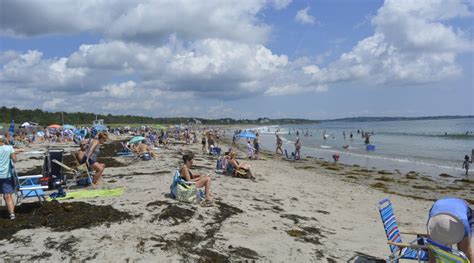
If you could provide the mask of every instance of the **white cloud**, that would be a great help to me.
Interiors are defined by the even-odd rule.
[[[399,1],[387,0],[372,20],[375,30],[375,34],[362,40],[348,52],[342,54],[338,60],[333,62],[316,72],[312,72],[315,83],[325,84],[347,81],[361,81],[370,85],[388,85],[429,83],[461,75],[463,71],[456,62],[456,58],[461,52],[472,51],[472,43],[460,30],[456,30],[443,22],[448,19],[470,15],[465,1],[411,1],[407,0]]]
[[[278,9],[284,8],[292,1],[288,0],[261,0],[251,1],[229,0],[224,1],[216,0],[201,1],[185,0],[174,0],[140,1],[136,0],[118,1],[107,0],[87,1],[64,0],[60,1],[33,1],[3,0],[1,11],[2,22],[0,26],[0,35],[21,36],[34,36],[56,34],[67,34],[83,32],[94,32],[103,33],[107,38],[153,44],[165,42],[170,34],[175,34],[182,40],[191,41],[203,38],[220,38],[249,43],[262,43],[266,41],[270,32],[270,27],[259,20],[256,15],[268,5]]]
[[[118,98],[127,98],[134,93],[134,89],[136,85],[137,84],[133,81],[128,81],[123,83],[117,84],[113,84],[107,85],[102,89],[105,90],[111,97]]]
[[[62,108],[72,111],[112,112],[119,114],[145,114],[155,116],[195,116],[197,111],[208,116],[232,115],[236,112],[226,102],[265,95],[278,96],[293,94],[326,92],[332,84],[342,82],[361,82],[368,85],[387,86],[433,82],[461,75],[463,70],[455,61],[460,53],[472,51],[472,42],[467,33],[450,25],[450,19],[472,15],[465,1],[393,1],[387,0],[371,21],[374,28],[374,34],[361,40],[351,49],[340,55],[336,61],[327,62],[333,53],[325,52],[311,58],[303,57],[290,60],[286,54],[277,54],[264,45],[271,28],[260,21],[259,14],[269,6],[279,9],[289,6],[290,0],[222,1],[199,2],[187,0],[139,1],[119,1],[99,0],[94,2],[62,1],[54,2],[2,1],[0,33],[26,37],[53,34],[65,34],[81,32],[96,32],[104,37],[99,43],[83,44],[73,54],[56,58],[45,58],[39,50],[31,50],[26,52],[0,51],[0,89],[4,105],[30,108],[38,105],[51,110]],[[296,19],[303,23],[316,24],[316,19],[309,15],[308,7],[298,12]],[[254,112],[241,113],[251,117]],[[184,103],[186,107],[175,107]]]
[[[295,17],[295,20],[300,23],[303,24],[315,24],[316,22],[316,18],[308,14],[308,12],[310,9],[310,7],[306,7],[305,9],[302,9],[298,11]]]

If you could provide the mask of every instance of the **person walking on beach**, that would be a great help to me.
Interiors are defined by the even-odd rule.
[[[276,134],[276,150],[275,155],[277,155],[280,150],[280,152],[283,156],[282,143],[283,143],[282,140],[278,134]]]
[[[468,155],[465,155],[464,160],[462,167],[462,168],[466,170],[465,175],[468,176],[469,167],[470,161],[470,159]]]
[[[92,166],[96,172],[93,178],[92,186],[97,186],[102,180],[102,175],[105,169],[105,164],[98,162],[98,157],[100,153],[99,145],[104,144],[107,140],[109,136],[105,133],[99,133],[98,139],[91,139],[86,147],[86,151],[80,164],[86,163],[88,166]]]
[[[13,179],[10,172],[10,161],[16,162],[16,154],[14,149],[11,145],[7,145],[8,140],[5,138],[0,138],[0,192],[3,196],[11,220],[15,219],[14,209],[14,205],[12,195],[15,191],[14,190],[14,186]]]
[[[297,160],[301,159],[301,155],[300,150],[301,152],[301,147],[302,145],[300,140],[298,136],[297,139],[295,143],[295,153],[294,157],[296,161]]]
[[[464,253],[471,262],[474,262],[474,254],[471,247],[472,237],[472,226],[474,223],[473,212],[466,201],[458,198],[444,198],[436,201],[430,209],[427,224],[427,233],[430,239],[442,245],[449,246],[456,244],[458,249]],[[430,252],[429,258],[431,263],[436,261]]]

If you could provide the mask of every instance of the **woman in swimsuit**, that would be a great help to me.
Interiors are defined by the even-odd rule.
[[[183,159],[184,163],[180,169],[180,174],[183,179],[184,180],[188,182],[195,182],[197,188],[205,187],[205,196],[206,202],[211,203],[212,203],[212,197],[210,192],[211,182],[211,178],[209,175],[193,174],[190,170],[192,166],[194,157],[194,154],[190,153],[191,154],[187,154],[183,155]]]

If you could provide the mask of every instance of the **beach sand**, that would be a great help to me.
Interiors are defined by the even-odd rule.
[[[245,260],[267,262],[375,262],[386,258],[389,251],[377,207],[378,201],[386,197],[392,201],[401,229],[424,232],[428,211],[435,199],[448,195],[465,198],[472,204],[474,180],[445,177],[436,182],[414,172],[406,175],[366,169],[361,167],[335,164],[308,157],[296,162],[265,154],[267,160],[239,160],[250,163],[257,177],[256,181],[229,177],[214,171],[216,158],[203,153],[199,144],[187,145],[178,142],[167,149],[160,148],[156,159],[149,161],[134,160],[129,157],[106,157],[107,166],[104,176],[106,183],[101,187],[105,189],[124,187],[122,196],[58,201],[64,206],[72,202],[83,202],[96,206],[110,206],[120,214],[115,222],[99,221],[91,222],[81,217],[85,227],[48,228],[48,220],[56,218],[54,213],[46,215],[48,219],[37,228],[28,225],[12,235],[0,237],[0,257],[5,261],[54,261],[141,262],[195,261],[204,262],[224,262]],[[192,172],[197,173],[212,173],[212,191],[215,201],[214,207],[202,207],[196,204],[179,203],[167,196],[174,171],[181,163],[181,153],[192,150],[196,155]],[[45,144],[33,144],[20,154],[16,169],[21,173],[41,172],[42,154],[27,154],[45,150]],[[229,148],[229,142],[221,141],[220,146],[225,150]],[[67,153],[75,148],[65,144]],[[18,213],[19,220],[30,215]],[[240,157],[245,157],[244,151],[240,151]],[[0,224],[6,224],[4,219],[0,219]],[[413,237],[405,236],[405,242]]]

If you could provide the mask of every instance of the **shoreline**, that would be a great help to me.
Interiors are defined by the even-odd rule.
[[[83,260],[100,261],[149,261],[216,260],[222,262],[244,260],[269,261],[322,261],[333,262],[372,259],[385,259],[389,251],[376,203],[387,196],[392,202],[401,228],[421,231],[425,230],[425,221],[432,201],[445,195],[454,195],[466,199],[474,193],[472,180],[453,182],[451,177],[441,182],[436,182],[419,174],[391,174],[376,170],[370,171],[360,167],[332,163],[307,157],[300,161],[284,161],[265,152],[266,160],[241,160],[251,164],[257,178],[255,182],[214,173],[216,158],[202,152],[199,144],[186,145],[178,142],[168,149],[160,148],[157,159],[150,161],[133,161],[124,157],[111,157],[109,162],[118,166],[106,168],[104,178],[107,182],[103,188],[125,187],[123,195],[116,197],[100,197],[92,199],[65,200],[59,202],[66,203],[80,201],[99,206],[110,205],[121,212],[129,213],[132,217],[124,221],[63,232],[47,228],[25,229],[18,232],[10,239],[0,239],[0,255],[6,260],[29,260],[33,259],[47,261]],[[190,150],[196,154],[193,173],[212,173],[212,192],[216,201],[214,207],[204,208],[197,205],[176,202],[167,196],[174,170],[181,162],[181,153]],[[21,153],[17,167],[21,174],[43,163],[39,156]],[[225,151],[232,146],[231,141],[220,139],[217,144]],[[44,150],[45,145],[38,144],[27,150],[32,151]],[[40,259],[34,257],[46,248],[49,254]],[[239,155],[246,156],[240,148]]]

